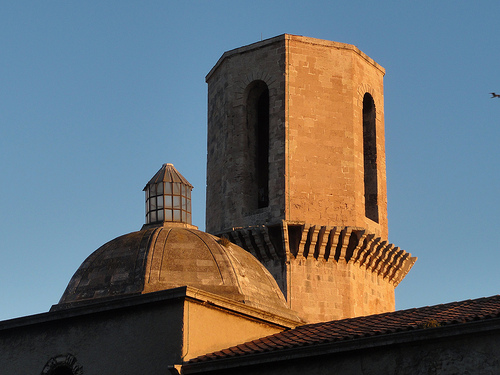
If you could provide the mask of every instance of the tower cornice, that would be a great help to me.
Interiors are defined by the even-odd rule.
[[[247,45],[224,52],[217,62],[204,79],[208,81],[213,74],[225,60],[236,54],[241,54],[258,49],[271,44],[289,40],[300,42],[313,45],[318,45],[330,47],[338,49],[350,50],[362,57],[365,60],[382,72],[385,76],[385,69],[378,63],[363,52],[355,45],[320,39],[290,34],[282,34],[277,36]]]
[[[224,236],[239,246],[245,248],[262,262],[275,261],[282,261],[288,259],[301,259],[319,262],[332,262],[348,264],[362,268],[386,280],[395,287],[401,282],[413,266],[418,258],[388,242],[388,240],[369,232],[364,228],[349,226],[326,226],[300,222],[291,222],[283,220],[280,226],[281,234],[281,247],[273,237],[271,232],[277,226],[263,225],[258,225],[241,228],[234,228],[217,235]]]

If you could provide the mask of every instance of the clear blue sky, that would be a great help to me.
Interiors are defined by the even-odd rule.
[[[284,33],[289,33],[353,44],[385,67],[385,111],[390,241],[420,258],[410,273],[396,290],[397,309],[408,308],[492,295],[500,292],[499,197],[500,99],[490,99],[489,92],[500,91],[500,1],[281,1],[1,1],[0,14],[0,320],[47,311],[59,299],[75,270],[92,251],[116,236],[140,229],[144,219],[143,187],[164,162],[172,162],[193,185],[194,223],[204,230],[206,146],[206,85],[203,79],[224,51]]]

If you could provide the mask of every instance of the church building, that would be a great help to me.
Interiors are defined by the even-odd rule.
[[[208,91],[207,190],[206,233],[191,224],[191,183],[171,164],[164,164],[145,186],[145,223],[139,230],[111,240],[89,255],[75,272],[61,298],[48,312],[0,322],[0,373],[6,375],[29,374],[55,375],[214,374],[361,374],[500,374],[500,296],[400,311],[395,311],[394,290],[414,265],[416,258],[388,241],[387,198],[385,156],[383,82],[385,69],[352,45],[286,34],[225,52],[206,77]]]

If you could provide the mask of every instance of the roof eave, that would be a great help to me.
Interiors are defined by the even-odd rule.
[[[481,333],[486,333],[490,334],[494,331],[500,331],[500,317],[476,321],[449,325],[432,328],[410,330],[399,332],[325,343],[279,350],[205,361],[203,362],[185,363],[182,367],[182,374],[188,374],[207,373],[224,369],[264,364],[273,362],[288,361],[294,359],[309,358],[318,356],[357,351],[361,351],[370,348],[399,345],[407,343],[413,343],[431,340],[435,340]]]

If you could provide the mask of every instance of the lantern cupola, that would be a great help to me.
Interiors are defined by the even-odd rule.
[[[175,168],[173,164],[168,163],[163,165],[147,184],[144,189],[146,202],[146,226],[150,226],[163,225],[169,223],[177,223],[191,225],[192,221],[191,212],[191,191],[193,187]]]

